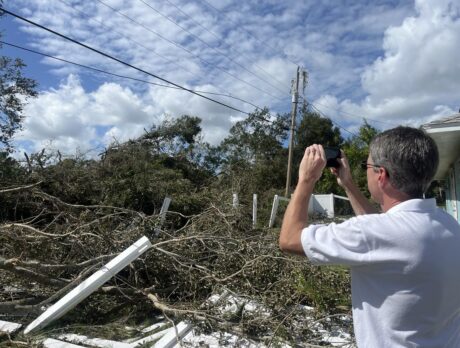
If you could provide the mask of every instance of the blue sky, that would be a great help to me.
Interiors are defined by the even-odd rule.
[[[460,1],[438,0],[392,1],[306,1],[160,0],[98,0],[92,1],[70,0],[4,0],[4,8],[192,90],[229,94],[261,107],[268,106],[272,112],[290,112],[289,88],[297,66],[305,68],[311,77],[304,96],[326,115],[353,133],[366,117],[372,125],[382,129],[401,124],[418,125],[457,112],[460,105],[458,95],[460,76],[458,53],[460,46]],[[153,124],[186,114],[202,117],[204,140],[216,144],[224,138],[233,123],[244,118],[245,114],[220,106],[186,92],[104,75],[4,46],[1,54],[21,57],[28,66],[25,74],[39,81],[39,97],[28,102],[24,130],[16,137],[20,151],[38,151],[44,147],[54,147],[64,153],[87,152],[96,146],[103,147],[114,141],[124,141],[139,135]],[[4,41],[118,74],[163,83],[9,16],[0,19]],[[255,107],[235,99],[208,95],[247,112],[253,112]]]

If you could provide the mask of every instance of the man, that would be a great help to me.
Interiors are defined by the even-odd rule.
[[[300,165],[298,184],[286,211],[281,230],[279,243],[281,250],[306,256],[315,264],[340,264],[350,266],[352,281],[352,302],[355,336],[359,347],[460,347],[460,227],[456,220],[442,210],[437,208],[434,199],[421,199],[436,171],[438,163],[438,152],[435,142],[421,130],[407,127],[398,127],[379,134],[371,143],[369,157],[363,167],[367,172],[368,186],[372,199],[380,205],[382,211],[379,215],[353,182],[347,159],[343,155],[338,169],[332,169],[339,183],[345,190],[357,216],[340,224],[318,225],[308,225],[308,203],[316,183],[327,163],[322,145],[314,145],[307,148]]]

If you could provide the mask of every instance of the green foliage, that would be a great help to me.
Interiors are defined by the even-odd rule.
[[[100,191],[102,178],[98,177],[96,170],[98,162],[94,160],[90,160],[76,157],[60,160],[52,165],[42,167],[38,166],[34,168],[31,177],[43,182],[41,188],[53,195],[60,197],[63,201],[74,204],[99,204],[101,196]],[[36,154],[31,155],[32,161]],[[44,152],[42,157],[46,156]]]
[[[164,197],[173,197],[173,207],[187,215],[198,212],[204,207],[199,201],[200,194],[198,192],[211,174],[205,170],[196,167],[185,159],[152,152],[149,145],[133,142],[121,146],[109,148],[105,153],[97,169],[101,188],[101,200],[104,204],[124,207],[149,214],[158,213],[161,207]]]
[[[335,147],[340,147],[343,141],[338,127],[334,126],[331,120],[322,116],[316,112],[313,112],[303,107],[301,114],[299,125],[298,125],[295,137],[296,150],[298,150],[300,158],[303,156],[303,150],[307,147],[313,144],[320,144],[324,146]]]
[[[279,151],[283,148],[282,143],[286,139],[287,129],[288,115],[276,115],[275,120],[270,120],[268,108],[251,113],[245,120],[236,123],[230,130],[229,136],[222,142],[221,146],[226,158],[226,164],[230,166],[237,166],[242,162],[256,164],[261,161],[270,160],[279,155]]]
[[[188,115],[184,115],[174,120],[166,119],[158,128],[154,125],[145,135],[141,137],[141,140],[146,140],[150,143],[152,152],[167,154],[191,154],[193,151],[193,147],[197,140],[197,138],[201,131],[201,119],[197,117],[193,117]]]
[[[222,175],[227,179],[226,182],[231,185],[235,185],[235,181],[240,180],[239,186],[244,187],[246,191],[257,193],[263,192],[268,188],[282,188],[285,183],[286,161],[287,149],[283,146],[287,136],[288,115],[276,115],[275,119],[269,121],[269,114],[267,109],[256,111],[248,116],[245,120],[238,122],[231,128],[229,136],[221,142],[220,149],[222,160]]]
[[[310,267],[299,269],[297,275],[297,290],[301,295],[306,295],[310,303],[321,312],[326,313],[330,313],[339,310],[349,310],[351,305],[350,288],[350,279],[349,270],[345,268],[337,266],[320,267],[315,267],[310,265]]]
[[[349,162],[353,178],[355,182],[362,191],[368,193],[366,171],[363,171],[361,167],[361,163],[367,160],[369,151],[369,145],[371,141],[379,131],[375,128],[368,124],[365,119],[363,125],[359,129],[358,135],[350,138],[344,143],[343,148]]]
[[[9,153],[5,152],[0,152],[0,181],[3,187],[20,184],[24,179],[25,171],[15,159],[9,157]]]
[[[170,210],[178,211],[185,215],[197,214],[209,203],[209,194],[207,187],[214,176],[213,172],[201,164],[200,154],[207,145],[196,141],[199,135],[199,127],[200,119],[184,116],[174,121],[167,121],[139,138],[123,144],[113,144],[106,149],[99,160],[90,160],[78,157],[62,159],[61,154],[44,150],[27,156],[27,170],[4,155],[4,163],[11,162],[11,165],[3,165],[3,172],[10,178],[15,177],[18,170],[22,170],[25,182],[43,182],[40,186],[45,192],[67,203],[83,205],[102,205],[126,208],[146,214],[158,214],[165,197],[172,197],[172,204]],[[171,223],[183,224],[183,220],[179,218]],[[27,215],[27,211],[22,211],[21,215]]]
[[[26,178],[26,170],[15,160],[11,158],[7,152],[0,152],[0,184],[2,189],[5,190],[23,185],[27,183]],[[20,193],[12,191],[12,193],[0,195],[0,218],[2,221],[9,220],[14,220],[19,217],[23,216],[21,205],[17,206],[20,199]]]
[[[14,59],[4,56],[0,56],[0,144],[4,146],[4,151],[11,152],[13,150],[11,142],[14,135],[21,128],[24,117],[23,111],[25,100],[30,97],[34,97],[38,94],[35,90],[37,86],[37,82],[22,75],[22,70],[25,66],[22,60],[18,58]]]

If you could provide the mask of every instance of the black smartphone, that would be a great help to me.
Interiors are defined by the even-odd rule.
[[[331,147],[324,147],[325,152],[327,161],[326,167],[333,167],[338,168],[340,165],[338,161],[337,162],[337,158],[341,158],[341,152],[339,148]]]

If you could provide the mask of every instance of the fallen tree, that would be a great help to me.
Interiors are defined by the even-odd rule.
[[[1,296],[0,311],[4,316],[28,323],[40,313],[138,238],[145,235],[152,241],[152,248],[56,324],[53,329],[67,325],[85,324],[100,325],[129,318],[138,321],[161,312],[169,318],[190,320],[205,331],[222,330],[267,343],[278,341],[321,343],[311,326],[302,324],[306,314],[301,305],[315,306],[318,319],[325,317],[334,318],[336,314],[348,311],[349,284],[348,273],[340,268],[320,269],[313,267],[303,258],[287,256],[280,252],[277,245],[278,231],[270,229],[253,229],[250,216],[241,209],[234,209],[227,203],[230,192],[214,193],[214,202],[200,213],[192,216],[184,216],[176,212],[167,213],[170,218],[180,217],[183,225],[160,228],[158,214],[149,215],[138,211],[107,205],[89,205],[68,203],[40,189],[38,185],[29,185],[0,193],[10,197],[31,215],[24,220],[3,222],[0,226],[0,271],[4,280]],[[235,309],[229,311],[223,310],[222,302],[209,300],[229,293],[234,300]]]

